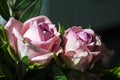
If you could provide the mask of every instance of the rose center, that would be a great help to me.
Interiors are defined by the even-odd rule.
[[[40,25],[40,28],[42,32],[42,34],[44,37],[44,39],[45,41],[49,39],[54,36],[54,34],[51,29],[50,29],[48,24],[44,23]]]
[[[78,32],[79,39],[87,43],[91,43],[92,41],[92,35],[87,33],[88,32],[80,32],[79,34]]]

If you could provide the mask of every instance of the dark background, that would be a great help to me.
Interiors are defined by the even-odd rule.
[[[110,61],[110,65],[111,67],[120,66],[120,23],[119,25],[120,21],[118,24],[114,24],[110,26],[112,27],[109,29],[109,28],[106,30],[99,31],[96,33],[99,33],[101,35],[103,43],[104,41],[106,45],[109,49],[115,50],[114,51],[114,55],[113,55],[111,60]],[[118,80],[120,79],[115,79],[116,77],[111,75],[110,77],[110,74],[106,75],[106,77],[100,79],[105,80]],[[109,77],[110,78],[107,77],[108,75]],[[105,25],[104,27],[106,27]]]
[[[101,35],[102,39],[102,40],[106,45],[108,48],[114,50],[114,54],[111,60],[111,66],[120,65],[120,24],[114,24],[110,26],[113,28],[109,29],[96,32]],[[106,27],[105,25],[104,27]],[[119,23],[120,23],[120,22],[119,21]]]

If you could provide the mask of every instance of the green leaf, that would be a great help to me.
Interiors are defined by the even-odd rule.
[[[34,3],[34,0],[16,0],[15,4],[15,8],[16,10],[20,10],[24,9],[29,6],[33,1]]]
[[[100,76],[102,80],[120,80],[120,67],[114,67],[112,68],[104,68],[103,70],[103,67],[100,71]]]
[[[17,61],[18,60],[18,56],[14,53],[13,52],[15,51],[12,51],[10,44],[8,44],[7,49],[9,53],[9,54],[14,61]]]
[[[11,17],[14,17],[15,15],[13,9],[14,8],[13,1],[11,0],[7,0],[7,4],[9,9],[9,13]]]
[[[116,77],[120,79],[120,67],[117,67],[111,70],[111,72],[116,76],[118,76]]]
[[[7,39],[4,27],[0,24],[0,32],[1,40],[2,38],[4,42],[7,42]]]
[[[39,15],[40,13],[41,8],[42,4],[42,0],[33,0],[35,1],[31,3],[23,12],[20,16],[20,21],[24,22],[25,21],[31,18]]]
[[[57,64],[54,64],[53,66],[53,70],[54,80],[69,80],[67,78],[60,68]]]
[[[0,14],[4,19],[8,21],[10,16],[9,9],[7,4],[7,0],[0,0]]]
[[[6,54],[6,52],[8,52],[12,59],[16,61],[18,60],[18,56],[13,52],[15,51],[12,51],[11,47],[7,39],[6,33],[4,28],[0,23],[0,41],[2,41],[0,45],[0,46]],[[7,50],[6,51],[6,49],[7,49]]]

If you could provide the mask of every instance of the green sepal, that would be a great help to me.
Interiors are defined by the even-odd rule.
[[[38,63],[34,63],[29,65],[29,69],[33,70],[36,69],[41,69],[45,67],[46,66],[42,66]]]
[[[52,66],[53,65],[49,64],[47,65],[42,68],[38,67],[37,69],[37,66],[32,68],[31,70],[29,67],[29,69],[25,77],[24,76],[24,80],[53,80],[52,77],[53,77],[52,72]],[[35,62],[34,66],[36,64]],[[28,76],[31,75],[33,76]],[[38,63],[37,62],[37,64],[38,64]]]
[[[89,23],[88,28],[91,29],[92,29],[92,27]]]
[[[65,29],[66,31],[66,26],[62,25],[59,23],[58,24],[58,31],[62,34],[60,35],[64,35]]]
[[[29,61],[28,56],[24,56],[22,59],[22,63],[24,63],[28,65],[29,63]]]

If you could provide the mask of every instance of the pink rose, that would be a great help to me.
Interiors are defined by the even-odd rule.
[[[101,57],[101,49],[102,49],[101,47],[102,43],[101,45],[101,40],[99,38],[92,29],[82,29],[81,27],[77,27],[75,26],[71,28],[70,28],[65,32],[64,37],[64,53],[62,55],[63,60],[69,67],[74,69],[83,71],[86,70],[89,66],[89,68],[93,66],[96,61]]]
[[[52,24],[52,23],[47,17],[43,16],[39,16],[28,20],[24,23],[22,23],[13,18],[10,18],[10,19],[6,25],[5,26],[5,27],[7,34],[8,39],[10,44],[15,51],[19,53],[20,58],[23,58],[24,56],[28,56],[29,60],[32,62],[36,62],[41,64],[42,65],[48,64],[51,59],[53,58],[54,54],[54,52],[57,56],[58,54],[59,49],[60,51],[60,44],[61,40],[59,36],[60,34],[57,30],[54,24]]]

